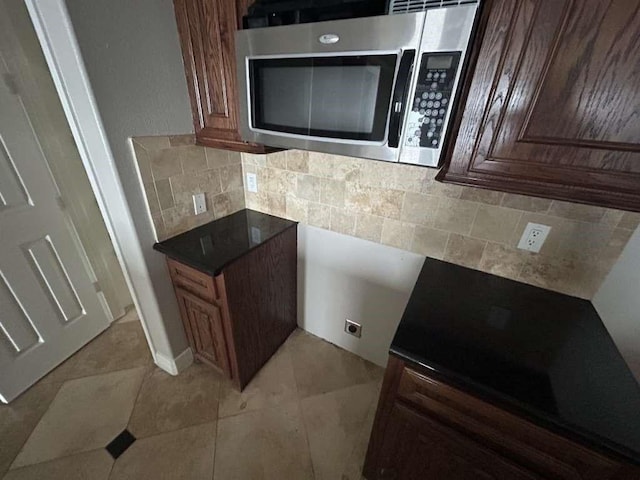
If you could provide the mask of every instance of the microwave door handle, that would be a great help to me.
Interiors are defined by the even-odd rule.
[[[406,50],[403,54],[400,63],[399,69],[394,88],[393,94],[392,105],[389,124],[389,134],[388,143],[389,147],[397,148],[399,143],[407,97],[414,64],[415,54],[415,50]]]

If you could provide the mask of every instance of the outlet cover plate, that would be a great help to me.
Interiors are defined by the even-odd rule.
[[[206,202],[204,193],[198,193],[193,195],[193,199],[194,211],[195,215],[198,215],[203,213],[207,211]]]
[[[347,319],[345,319],[345,327],[344,329],[346,333],[355,337],[360,338],[361,336],[362,330],[362,326],[359,324],[351,320]]]
[[[254,173],[247,173],[246,175],[247,189],[249,192],[257,193],[258,189],[257,182],[257,175]]]
[[[528,223],[524,230],[524,231],[518,245],[518,248],[536,253],[540,252],[541,249],[551,229],[551,226],[533,223]]]

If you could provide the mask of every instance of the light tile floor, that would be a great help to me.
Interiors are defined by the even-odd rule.
[[[125,321],[119,321],[55,370],[10,405],[0,405],[0,476],[7,480],[38,479],[174,479],[257,480],[276,479],[359,480],[381,385],[383,369],[301,330],[296,330],[241,394],[227,380],[199,363],[175,378],[153,365],[140,324],[131,314]],[[125,427],[138,439],[115,462],[105,448]]]

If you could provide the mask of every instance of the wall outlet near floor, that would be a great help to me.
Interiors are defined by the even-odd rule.
[[[247,190],[250,192],[257,193],[258,189],[257,182],[257,175],[254,173],[247,173],[246,176]]]
[[[355,322],[348,319],[345,319],[345,332],[349,334],[358,338],[362,337],[361,336],[362,326],[359,324]]]
[[[551,227],[545,225],[533,223],[528,223],[525,228],[517,248],[537,253],[540,251],[551,229]]]
[[[205,195],[204,193],[193,194],[193,201],[194,211],[195,215],[201,214],[207,211]]]

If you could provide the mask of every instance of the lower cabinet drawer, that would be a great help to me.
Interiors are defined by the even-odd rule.
[[[219,297],[213,277],[200,271],[171,259],[167,258],[167,263],[174,286],[178,287],[197,296],[202,299],[211,302],[215,301]]]

